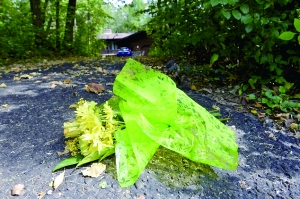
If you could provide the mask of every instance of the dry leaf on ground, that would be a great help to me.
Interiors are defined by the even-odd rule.
[[[8,104],[4,104],[0,106],[4,107],[2,108],[8,108]]]
[[[194,91],[198,90],[197,89],[195,85],[191,85],[190,89]]]
[[[12,196],[17,196],[21,195],[24,190],[23,191],[24,187],[24,184],[17,184],[13,186],[12,191]]]
[[[107,166],[101,163],[94,163],[90,166],[92,167],[87,168],[86,170],[82,170],[82,173],[84,176],[97,177],[105,171],[106,167]]]
[[[5,88],[6,86],[6,84],[5,83],[1,83],[0,86],[0,88]]]
[[[40,193],[39,194],[39,199],[42,199],[46,194],[46,192],[44,191]]]
[[[300,132],[297,131],[294,136],[296,139],[300,139]]]
[[[73,81],[70,79],[65,79],[63,83],[66,84],[68,84]]]
[[[61,81],[54,81],[50,82],[51,84],[60,85],[65,84]]]
[[[20,81],[21,78],[17,76],[14,76],[14,78],[12,78],[16,81]]]
[[[113,70],[109,73],[112,75],[118,76],[117,75],[121,72],[119,70]]]
[[[65,147],[63,152],[57,152],[58,156],[65,155],[63,154],[68,154],[70,152],[68,148],[66,147]]]
[[[62,173],[57,176],[54,180],[53,184],[53,188],[55,189],[59,188],[57,187],[60,186],[64,179],[65,171],[62,172]]]
[[[98,94],[101,92],[103,92],[105,90],[102,86],[102,85],[94,83],[90,83],[86,86],[85,90],[88,92],[92,92]]]
[[[33,77],[27,74],[23,74],[25,75],[21,75],[20,78],[23,79],[29,79],[33,78]]]

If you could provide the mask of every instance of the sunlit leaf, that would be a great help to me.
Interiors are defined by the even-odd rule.
[[[294,25],[297,31],[300,32],[300,19],[295,18],[294,21]]]
[[[296,33],[289,31],[285,32],[284,32],[279,35],[279,39],[286,40],[291,40],[294,36]]]
[[[213,54],[210,60],[210,64],[212,64],[216,61],[218,60],[219,56],[218,54]]]
[[[5,88],[6,86],[6,84],[5,83],[1,83],[0,86],[0,88]]]
[[[57,176],[54,180],[53,184],[53,188],[56,189],[61,185],[64,180],[65,172],[64,170],[62,173]]]
[[[62,161],[57,165],[53,168],[52,172],[53,172],[62,168],[72,165],[78,164],[83,158],[83,156],[79,154],[77,156],[71,157],[66,159]]]
[[[106,165],[105,165],[101,163],[94,163],[90,166],[92,167],[87,168],[86,170],[82,170],[82,174],[85,176],[93,177],[97,177],[101,175],[105,170],[106,169]]]

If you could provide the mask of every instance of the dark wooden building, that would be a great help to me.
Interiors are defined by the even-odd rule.
[[[136,55],[140,55],[144,56],[148,55],[150,47],[152,43],[152,39],[147,35],[146,31],[140,31],[136,33],[134,33],[117,41],[116,42],[117,45],[121,47],[128,47],[132,49]]]
[[[113,33],[110,29],[106,29],[108,30],[105,30],[104,34],[98,34],[97,38],[105,40],[106,42],[107,47],[103,49],[102,48],[101,54],[106,55],[115,55],[120,47],[129,47],[134,53],[134,55],[146,56],[149,52],[149,49],[152,43],[152,39],[148,37],[146,31],[141,31],[134,33]]]

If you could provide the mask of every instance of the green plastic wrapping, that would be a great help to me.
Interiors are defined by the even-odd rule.
[[[119,107],[126,126],[126,128],[115,133],[116,143],[115,149],[118,181],[121,187],[127,187],[132,185],[138,178],[160,145],[178,153],[193,161],[202,163],[229,170],[235,170],[238,165],[238,146],[235,139],[235,133],[206,110],[194,101],[178,88],[171,78],[140,63],[132,59],[128,59],[126,64],[120,73],[116,78],[113,89],[114,94],[120,97]]]

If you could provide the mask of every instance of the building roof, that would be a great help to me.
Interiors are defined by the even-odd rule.
[[[134,33],[112,33],[112,30],[110,29],[106,29],[104,32],[104,34],[100,34],[96,37],[99,39],[109,40],[116,39],[121,39],[129,36],[133,34]]]

